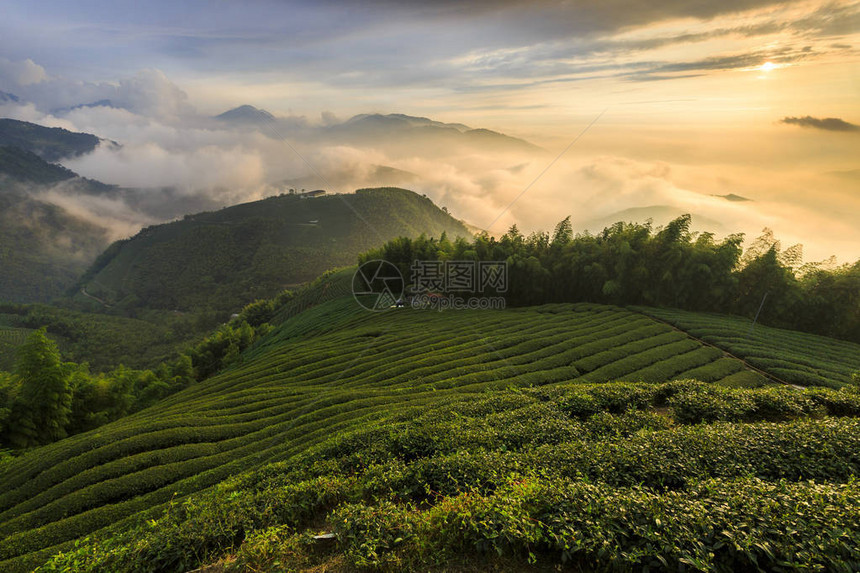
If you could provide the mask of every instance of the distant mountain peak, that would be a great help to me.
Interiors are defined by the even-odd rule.
[[[474,129],[461,123],[447,123],[423,117],[396,113],[387,114],[371,113],[356,115],[342,123],[326,128],[331,133],[355,138],[366,137],[395,137],[408,144],[413,140],[432,143],[450,150],[450,146],[460,144],[471,145],[478,144],[482,145],[491,144],[501,148],[532,152],[542,151],[541,148],[522,139],[486,129]]]
[[[419,116],[414,116],[398,113],[385,114],[376,113],[362,114],[354,116],[341,125],[370,124],[376,124],[382,126],[393,126],[406,128],[419,127],[434,127],[454,129],[461,132],[467,131],[472,129],[465,125],[457,123],[446,123]]]
[[[725,199],[729,201],[738,202],[743,202],[752,201],[752,200],[742,196],[732,193],[724,195],[715,195],[713,196]]]
[[[18,96],[8,92],[0,91],[0,102],[12,102],[17,103],[20,101]]]
[[[269,121],[274,119],[274,116],[266,110],[257,108],[251,105],[245,104],[229,110],[216,116],[215,120],[240,123],[256,123],[262,121]]]

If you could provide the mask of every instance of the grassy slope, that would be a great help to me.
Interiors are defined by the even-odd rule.
[[[83,278],[86,291],[111,303],[145,308],[191,310],[209,309],[236,312],[253,299],[273,297],[287,285],[308,281],[329,269],[354,263],[360,253],[398,236],[439,235],[446,231],[451,237],[469,235],[464,226],[425,198],[405,190],[384,188],[360,191],[354,194],[305,199],[294,196],[281,196],[187,217],[181,221],[147,228],[131,239],[113,247]]]
[[[426,407],[452,396],[469,396],[492,389],[600,382],[620,379],[655,382],[694,377],[720,383],[745,377],[756,384],[758,377],[714,348],[703,346],[668,326],[635,312],[593,304],[565,304],[501,311],[436,312],[404,310],[380,314],[360,312],[350,297],[340,297],[294,315],[247,355],[242,365],[169,398],[154,407],[94,431],[40,449],[8,465],[0,479],[0,559],[11,559],[0,567],[33,564],[70,541],[126,517],[214,485],[229,476],[296,455],[346,429],[359,427],[407,406]],[[341,293],[349,272],[342,272],[331,294]]]

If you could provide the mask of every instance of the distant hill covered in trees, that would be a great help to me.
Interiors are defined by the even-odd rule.
[[[1,118],[0,123],[0,145],[12,146],[20,148],[35,154],[47,161],[54,162],[63,158],[78,156],[93,151],[102,140],[93,134],[73,132],[62,128],[51,128],[28,122],[5,118]]]
[[[98,259],[82,279],[80,286],[89,294],[130,313],[146,308],[187,311],[233,311],[256,299],[271,297],[288,286],[309,281],[330,269],[353,264],[362,252],[400,236],[470,236],[467,227],[424,197],[403,188],[360,189],[356,193],[308,198],[295,195],[285,195],[189,216],[180,221],[146,228],[130,239],[116,242]]]

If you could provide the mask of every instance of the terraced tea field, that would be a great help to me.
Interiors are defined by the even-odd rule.
[[[359,311],[350,297],[322,304],[289,320],[244,359],[246,364],[180,393],[147,410],[91,432],[40,449],[37,455],[25,456],[8,468],[0,480],[0,559],[11,559],[57,546],[137,512],[212,485],[230,475],[295,454],[357,420],[371,420],[389,412],[395,404],[431,403],[450,393],[476,393],[492,388],[536,386],[568,381],[592,382],[623,378],[659,382],[712,369],[719,380],[741,374],[741,364],[731,364],[712,348],[705,348],[664,324],[622,309],[589,304],[548,306],[495,312],[479,311],[442,313],[407,310],[376,314]]]
[[[0,571],[27,571],[58,551],[71,549],[76,539],[124,520],[159,515],[166,504],[215,485],[229,477],[303,454],[345,432],[369,426],[403,411],[420,412],[448,401],[481,396],[489,391],[516,388],[585,386],[619,379],[654,384],[689,377],[732,387],[739,381],[754,385],[763,383],[761,376],[744,368],[743,364],[663,323],[637,312],[594,304],[559,304],[500,311],[435,312],[406,309],[377,314],[360,310],[350,296],[329,301],[292,316],[243,356],[239,365],[127,418],[42,448],[9,464],[0,477]]]
[[[852,374],[860,371],[860,345],[815,335],[758,325],[751,329],[751,321],[742,318],[669,309],[637,308],[643,312],[663,320],[692,335],[727,351],[753,365],[786,382],[803,386],[825,386],[837,389],[850,382]]]

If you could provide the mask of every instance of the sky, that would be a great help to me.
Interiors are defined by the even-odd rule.
[[[272,181],[321,172],[347,188],[362,178],[336,175],[385,164],[419,175],[418,189],[472,224],[498,234],[513,222],[527,230],[548,229],[567,214],[581,227],[627,209],[669,205],[751,236],[770,226],[786,245],[803,242],[809,260],[835,255],[853,262],[860,252],[860,2],[777,2],[758,0],[632,2],[628,0],[429,2],[377,1],[251,2],[24,2],[0,1],[0,90],[19,96],[19,102],[0,105],[0,115],[88,131],[124,144],[123,150],[106,150],[68,165],[82,174],[126,185],[179,185],[216,196],[221,203],[263,197]],[[499,131],[538,144],[546,153],[521,157],[488,149],[454,155],[395,152],[374,141],[304,145],[300,137],[284,128],[301,160],[257,134],[234,133],[205,124],[202,119],[241,104],[251,104],[308,129],[320,128],[362,113],[402,113]],[[732,193],[753,200],[739,205],[714,196]],[[71,108],[109,98],[115,107]],[[145,222],[127,213],[126,232]],[[111,205],[112,217],[129,206]]]

